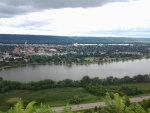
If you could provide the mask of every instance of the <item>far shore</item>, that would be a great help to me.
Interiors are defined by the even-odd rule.
[[[87,65],[94,64],[109,63],[118,62],[123,61],[127,61],[136,60],[147,59],[144,57],[140,59],[125,58],[120,58],[119,60],[115,60],[111,61],[112,60],[107,60],[96,62],[92,62],[78,63],[36,63],[22,64],[16,65],[4,66],[0,67],[0,70],[8,69],[12,68],[21,67],[35,65],[53,65],[51,64],[60,65],[64,65],[68,66],[69,64],[69,66],[74,65]],[[115,58],[111,58],[109,59],[113,59]]]

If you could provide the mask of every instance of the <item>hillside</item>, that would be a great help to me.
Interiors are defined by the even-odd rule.
[[[25,43],[26,40],[29,42],[27,43],[34,44],[32,43],[37,44],[64,44],[81,43],[99,43],[97,44],[102,43],[138,43],[143,42],[148,43],[150,42],[150,38],[133,38],[117,37],[82,37],[70,36],[72,37],[66,36],[55,36],[39,35],[24,35],[8,34],[0,34],[0,43],[7,44],[21,44]]]

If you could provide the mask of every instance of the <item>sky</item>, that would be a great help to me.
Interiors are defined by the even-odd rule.
[[[150,16],[149,12],[150,8],[150,0],[0,0],[0,34],[23,34],[46,35],[70,36],[80,36],[113,37],[123,37],[150,38]]]

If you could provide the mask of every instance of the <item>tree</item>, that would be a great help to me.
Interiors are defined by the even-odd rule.
[[[91,83],[91,80],[89,76],[84,76],[81,80],[81,85],[85,87],[87,85]]]
[[[132,106],[127,107],[125,111],[128,113],[132,113],[130,112],[135,113],[147,113],[142,107],[139,103],[135,103],[135,104],[130,105]]]
[[[95,78],[91,79],[93,85],[99,85],[101,82],[99,78],[97,77],[93,77]]]
[[[141,102],[140,103],[140,104],[146,111],[148,107],[149,109],[150,107],[150,97],[148,100],[144,100]]]
[[[127,95],[135,95],[139,93],[138,88],[135,86],[122,86],[121,89],[121,91]]]
[[[71,111],[71,107],[69,105],[68,103],[62,112],[63,113],[74,113]]]
[[[126,76],[122,78],[122,83],[131,83],[132,82],[132,78],[128,77],[130,76]]]
[[[4,78],[0,77],[0,82],[4,80],[2,79]]]
[[[118,93],[114,94],[114,100],[112,100],[109,94],[110,93],[106,93],[106,95],[104,101],[109,111],[109,112],[114,113],[123,113],[124,109],[125,111],[125,106],[123,98],[120,97]]]
[[[110,76],[106,78],[107,83],[108,85],[112,85],[113,83],[113,76]]]
[[[143,108],[139,103],[131,104],[130,106],[126,105],[128,100],[128,98],[126,97],[120,97],[118,93],[114,94],[114,99],[111,99],[110,95],[108,94],[110,93],[106,93],[106,95],[104,101],[107,107],[104,109],[110,112],[107,113],[150,113],[148,108],[148,112],[145,110]]]
[[[72,87],[74,83],[73,80],[69,79],[66,79],[62,81],[63,85],[68,87]]]
[[[107,90],[106,86],[98,85],[94,86],[96,85],[90,85],[92,84],[88,85],[87,84],[86,88],[88,91],[96,95],[100,96],[104,96],[107,91]]]
[[[142,75],[136,75],[138,76],[134,76],[133,79],[135,83],[141,83],[145,81],[145,77]]]

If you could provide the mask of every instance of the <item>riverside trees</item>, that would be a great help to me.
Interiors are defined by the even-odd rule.
[[[136,83],[150,83],[150,75],[146,74],[144,75],[137,75],[131,78],[128,76],[126,76],[122,78],[113,77],[111,76],[104,79],[99,79],[98,77],[92,78],[88,77],[90,76],[85,76],[80,80],[75,80],[67,79],[60,81],[54,81],[50,79],[38,81],[39,82],[33,82],[23,83],[15,81],[11,81],[3,80],[1,77],[0,80],[0,93],[4,93],[11,90],[38,90],[55,88],[68,87],[83,87],[90,92],[96,95],[101,96],[105,95],[105,92],[109,91],[122,94],[131,95],[142,94],[140,93],[150,92],[150,89],[144,89],[142,92],[136,85]],[[133,84],[132,86],[126,84]],[[122,85],[125,84],[127,85]],[[118,86],[119,85],[121,86]]]

